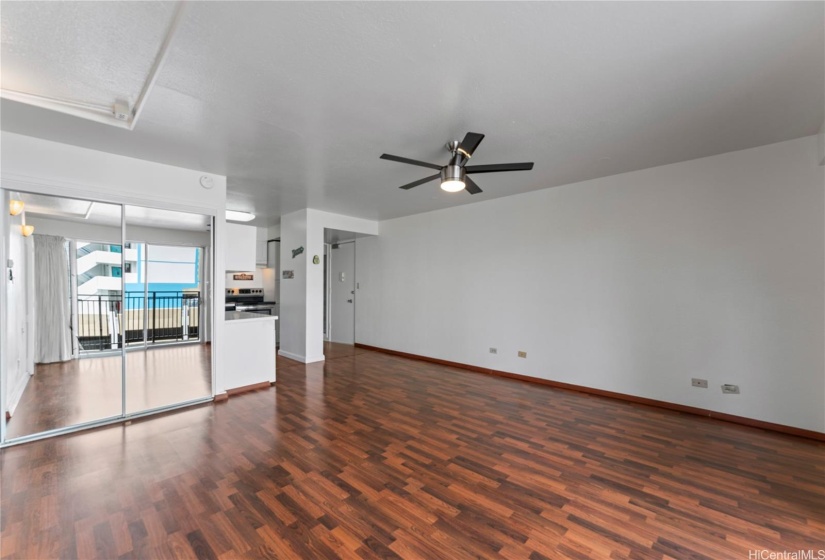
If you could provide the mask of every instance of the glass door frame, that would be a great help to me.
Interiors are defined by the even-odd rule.
[[[126,353],[125,335],[121,343],[121,414],[8,439],[7,430],[6,406],[8,374],[5,354],[8,343],[8,327],[5,316],[0,318],[0,402],[2,406],[0,413],[0,449],[30,442],[120,423],[124,424],[134,419],[214,401],[216,393],[217,361],[214,348],[209,355],[211,390],[208,396],[132,413],[126,413]],[[0,307],[7,309],[7,281],[6,264],[10,222],[8,212],[8,201],[13,193],[19,193],[87,201],[119,206],[121,211],[120,237],[121,255],[121,290],[120,303],[121,313],[124,313],[125,275],[126,205],[156,208],[145,204],[120,200],[60,192],[64,190],[43,185],[42,189],[0,187],[0,196],[4,204],[0,211],[0,227],[3,233],[0,249],[0,261],[4,265]],[[216,217],[213,211],[168,208],[177,212],[198,214],[208,217],[210,224],[209,245],[203,248],[205,262],[201,264],[202,281],[205,285],[209,310],[206,314],[209,319],[198,343],[212,345],[215,339],[215,304],[213,288],[216,273],[214,256],[216,229]]]

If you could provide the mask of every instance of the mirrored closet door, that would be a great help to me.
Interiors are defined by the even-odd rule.
[[[5,205],[8,209],[6,299],[8,309],[3,318],[6,322],[4,398],[7,440],[118,418],[122,415],[122,311],[123,277],[122,218],[120,205],[37,194],[4,191]]]
[[[212,396],[211,347],[207,336],[209,291],[207,259],[211,252],[211,216],[126,205],[125,209],[126,223],[126,245],[134,254],[134,260],[127,262],[125,301],[127,331],[126,362],[126,414],[134,414],[195,401]]]
[[[4,331],[2,354],[4,369],[0,386],[5,418],[0,418],[3,444],[13,444],[210,400],[213,394],[211,344],[212,216],[32,193],[1,190],[8,213],[1,220],[7,230],[5,250],[6,259]]]

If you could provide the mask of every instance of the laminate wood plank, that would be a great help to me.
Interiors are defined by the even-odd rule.
[[[314,558],[603,558],[628,559],[747,558],[749,549],[798,550],[821,547],[825,524],[825,443],[628,402],[468,372],[447,365],[428,363],[351,347],[327,345],[325,364],[302,364],[279,359],[279,380],[275,388],[236,395],[224,403],[0,450],[0,558],[255,558],[301,559]]]

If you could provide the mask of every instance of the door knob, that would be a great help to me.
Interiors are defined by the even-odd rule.
[[[348,299],[347,301],[348,303],[352,303],[353,301],[352,299]]]

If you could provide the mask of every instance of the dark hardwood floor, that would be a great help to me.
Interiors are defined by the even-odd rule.
[[[6,558],[491,558],[749,558],[749,550],[790,551],[825,548],[825,444],[670,411],[474,373],[349,347],[331,346],[326,363],[303,365],[279,358],[277,386],[229,398],[227,402],[117,426],[2,450],[1,557]]]

